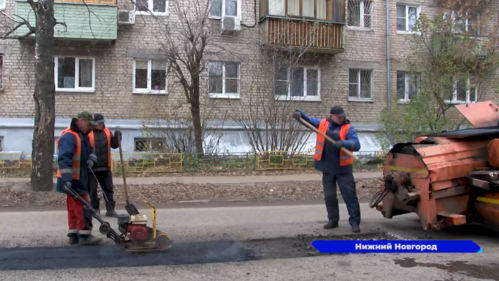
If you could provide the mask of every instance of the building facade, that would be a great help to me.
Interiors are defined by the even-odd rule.
[[[206,25],[212,32],[204,59],[206,68],[201,78],[201,100],[202,116],[214,126],[223,126],[223,150],[231,152],[248,152],[250,147],[241,123],[261,113],[251,108],[262,108],[275,101],[290,115],[297,107],[316,117],[326,116],[333,105],[344,106],[350,120],[358,131],[363,151],[376,151],[375,132],[378,127],[377,121],[390,96],[397,95],[403,101],[409,99],[414,90],[409,85],[410,78],[407,74],[406,58],[412,48],[412,25],[421,13],[430,14],[440,11],[431,0],[381,1],[365,0],[214,0]],[[104,114],[111,130],[119,128],[123,131],[123,148],[125,152],[141,151],[140,144],[158,142],[142,130],[143,124],[189,118],[190,112],[183,89],[174,75],[170,75],[164,54],[172,42],[182,46],[182,20],[177,12],[178,8],[194,11],[189,0],[182,0],[180,7],[172,0],[143,0],[133,5],[132,1],[112,0],[55,0],[55,18],[66,25],[56,25],[55,35],[56,137],[69,125],[71,116],[83,110]],[[31,153],[34,107],[35,47],[34,36],[17,39],[0,40],[1,75],[0,110],[0,151]],[[26,0],[0,0],[0,8],[6,16],[1,19],[4,26],[15,27],[17,15],[34,25],[34,14]],[[462,95],[455,95],[454,102],[473,102],[476,95],[469,92]],[[299,63],[284,62],[282,54],[288,52],[301,58]],[[480,95],[482,99],[494,99],[494,89],[485,87]],[[26,25],[15,30],[12,36],[23,37],[29,30]],[[307,147],[313,148],[315,139],[311,137]],[[276,61],[284,66],[275,70]]]

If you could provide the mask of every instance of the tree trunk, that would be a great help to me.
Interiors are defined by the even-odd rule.
[[[55,111],[54,58],[53,60],[54,29],[55,21],[53,0],[40,0],[37,2],[30,2],[32,8],[36,16],[36,42],[35,55],[36,63],[34,100],[35,104],[35,115],[32,151],[31,185],[34,190],[43,191],[49,191],[53,189],[53,175],[54,133]]]
[[[191,97],[191,102],[190,100],[191,105],[190,107],[193,121],[196,152],[200,158],[204,155],[203,146],[203,130],[201,122],[200,109],[200,103],[199,99],[200,95],[200,82],[198,76],[193,79],[193,93]]]

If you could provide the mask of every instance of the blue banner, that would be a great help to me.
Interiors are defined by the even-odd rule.
[[[312,246],[320,252],[323,253],[482,253],[482,248],[471,240],[447,240],[443,241],[435,240],[419,240],[385,241],[381,240],[373,241],[362,241],[348,240],[344,241],[340,240],[316,240],[312,242]]]

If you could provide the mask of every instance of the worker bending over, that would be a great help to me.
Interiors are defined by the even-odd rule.
[[[117,213],[115,211],[116,202],[114,200],[113,181],[111,168],[112,164],[111,152],[111,148],[115,149],[119,147],[119,143],[122,135],[121,131],[117,130],[113,136],[108,128],[105,127],[105,123],[104,116],[100,114],[94,114],[94,124],[92,130],[89,135],[90,144],[94,150],[97,157],[97,164],[89,171],[89,189],[91,205],[100,215],[100,207],[98,195],[98,185],[96,178],[102,187],[106,204],[106,217],[117,217]]]
[[[91,235],[92,225],[92,213],[85,208],[83,204],[65,190],[66,187],[71,188],[85,200],[88,202],[88,173],[87,169],[95,164],[96,158],[87,136],[91,128],[92,116],[89,112],[82,112],[77,117],[72,119],[70,126],[62,132],[58,142],[58,152],[57,191],[66,194],[66,200],[68,216],[68,235],[70,244],[80,244],[87,245],[100,243],[101,239]]]
[[[360,144],[356,131],[347,119],[342,107],[338,106],[331,107],[330,117],[323,119],[318,119],[310,117],[300,110],[294,112],[293,117],[298,120],[301,118],[317,128],[319,131],[332,138],[336,142],[333,144],[328,141],[321,135],[317,133],[316,148],[314,158],[315,168],[323,173],[322,180],[326,207],[328,215],[328,223],[323,227],[327,229],[338,227],[339,213],[336,184],[338,184],[343,198],[346,204],[349,215],[349,222],[354,233],[361,232],[359,227],[361,218],[359,205],[353,173],[353,158],[340,149],[343,147],[350,151],[360,151]]]

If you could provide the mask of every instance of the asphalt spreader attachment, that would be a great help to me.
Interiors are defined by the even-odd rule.
[[[142,253],[164,251],[171,249],[174,241],[165,233],[156,229],[156,210],[154,206],[145,201],[142,201],[151,208],[151,213],[152,227],[147,226],[148,219],[146,215],[140,214],[133,215],[127,214],[117,215],[119,233],[113,229],[109,223],[103,220],[99,214],[78,194],[70,187],[65,187],[65,189],[79,201],[83,204],[86,209],[90,210],[94,218],[100,222],[99,232],[115,242],[116,245],[124,247],[127,252],[134,253]]]

